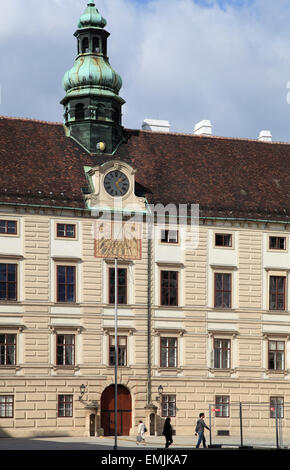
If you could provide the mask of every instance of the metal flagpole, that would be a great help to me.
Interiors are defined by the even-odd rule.
[[[118,303],[117,292],[118,260],[119,259],[115,258],[115,439],[114,450],[117,450],[117,404],[118,384],[117,380],[118,360],[118,355],[117,334],[117,323]]]

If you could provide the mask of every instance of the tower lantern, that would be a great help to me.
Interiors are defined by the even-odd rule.
[[[77,39],[77,56],[73,67],[64,75],[63,84],[66,94],[61,103],[64,107],[64,123],[67,129],[67,134],[80,143],[89,153],[96,154],[105,152],[111,155],[123,138],[122,115],[122,105],[126,102],[118,95],[122,85],[121,77],[111,67],[107,54],[107,41],[110,34],[104,29],[107,23],[96,7],[94,1],[89,1],[86,9],[79,19],[77,32],[73,33]]]

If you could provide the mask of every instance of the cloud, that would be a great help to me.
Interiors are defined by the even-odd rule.
[[[123,86],[120,93],[125,100],[123,122],[126,127],[140,128],[143,118],[168,119],[174,131],[191,133],[198,120],[211,119],[215,135],[256,138],[262,129],[270,129],[275,140],[290,141],[290,107],[287,101],[287,84],[290,79],[290,33],[289,28],[290,6],[287,0],[254,0],[248,1],[198,0],[97,0],[96,5],[107,21],[107,29],[111,34],[108,44],[110,63],[123,78]],[[74,0],[46,0],[42,2],[34,0],[15,0],[1,6],[0,29],[0,83],[2,91],[0,114],[61,121],[63,111],[59,102],[64,95],[61,83],[64,72],[72,66],[76,55],[76,41],[73,36],[78,20],[86,5],[86,1]]]

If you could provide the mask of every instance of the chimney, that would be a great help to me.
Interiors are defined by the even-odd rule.
[[[259,141],[268,142],[272,142],[272,138],[271,131],[267,130],[262,130],[259,135],[258,139]]]
[[[168,133],[170,129],[170,124],[168,121],[164,120],[144,119],[143,123],[142,124],[142,130],[150,131],[155,132],[161,132]]]
[[[194,133],[195,135],[204,136],[212,136],[212,126],[211,121],[207,120],[202,120],[195,125],[194,129]]]

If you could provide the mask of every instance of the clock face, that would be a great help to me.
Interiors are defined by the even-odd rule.
[[[124,196],[127,192],[129,188],[129,181],[126,175],[120,171],[118,170],[113,170],[106,175],[104,181],[104,186],[107,192],[112,196]]]

